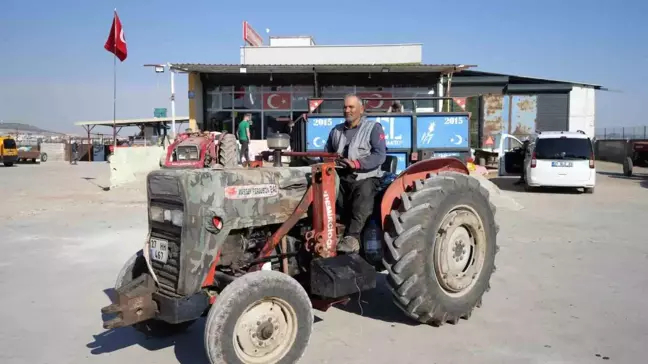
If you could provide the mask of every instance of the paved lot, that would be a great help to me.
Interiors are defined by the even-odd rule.
[[[410,323],[392,304],[383,288],[361,296],[362,316],[358,302],[317,314],[319,318],[303,363],[595,363],[599,362],[632,363],[646,362],[648,337],[648,242],[643,231],[648,221],[648,183],[641,176],[630,179],[620,176],[619,165],[599,163],[598,184],[594,195],[576,194],[559,191],[526,193],[512,187],[511,179],[497,181],[524,209],[516,211],[502,207],[497,211],[501,226],[497,271],[482,308],[475,311],[470,320],[438,328]],[[112,287],[123,262],[142,245],[146,230],[145,194],[141,186],[109,191],[101,189],[108,181],[108,165],[100,163],[74,165],[46,163],[39,165],[21,165],[15,168],[0,168],[0,185],[4,193],[0,211],[0,305],[0,363],[167,363],[206,364],[202,341],[203,322],[194,325],[190,331],[171,340],[148,340],[130,328],[107,332],[102,329],[99,309],[110,301],[102,290]]]

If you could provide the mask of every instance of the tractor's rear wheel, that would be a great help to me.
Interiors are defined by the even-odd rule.
[[[420,322],[438,326],[447,322],[455,324],[461,318],[468,319],[475,307],[481,306],[482,297],[489,288],[490,278],[495,269],[494,261],[497,250],[496,236],[499,229],[495,221],[495,207],[489,200],[489,193],[476,179],[460,173],[448,172],[417,181],[413,189],[401,195],[399,207],[391,212],[387,219],[385,229],[385,242],[387,247],[383,262],[389,273],[387,281],[395,302],[407,315]]]
[[[256,271],[236,279],[223,290],[210,310],[205,326],[205,348],[211,364],[251,364],[296,363],[304,353],[312,332],[313,318],[311,303],[306,291],[297,281],[286,274],[274,271]]]
[[[239,162],[238,151],[238,145],[235,135],[227,133],[222,138],[219,143],[218,162],[221,165],[227,168],[237,167]]]
[[[150,319],[145,321],[134,324],[132,327],[150,337],[157,337],[159,338],[166,337],[183,332],[191,326],[197,320],[192,320],[180,323],[174,324],[159,320],[154,319]],[[115,290],[143,274],[149,271],[142,251],[142,249],[135,254],[125,263],[116,280]]]

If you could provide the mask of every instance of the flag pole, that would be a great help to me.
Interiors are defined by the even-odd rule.
[[[117,145],[116,138],[116,84],[117,80],[116,65],[116,58],[117,58],[116,54],[113,54],[113,146],[115,149]],[[117,34],[116,17],[116,8],[114,9],[113,28],[113,49],[116,53]]]

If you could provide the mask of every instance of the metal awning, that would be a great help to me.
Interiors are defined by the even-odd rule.
[[[327,65],[323,64],[295,65],[252,65],[228,64],[207,64],[178,63],[170,65],[173,70],[184,72],[213,73],[305,73],[378,73],[383,72],[406,73],[448,73],[459,72],[467,69],[477,67],[474,65],[452,64],[377,64],[373,65],[359,64],[331,64]]]
[[[146,124],[154,124],[162,122],[171,123],[173,118],[168,117],[166,118],[154,118],[132,119],[117,119],[113,124],[113,120],[101,121],[86,121],[76,122],[75,125],[80,126],[103,126],[112,127],[113,125],[121,127],[136,126]],[[176,123],[184,123],[189,122],[189,117],[183,116],[181,117],[176,117],[175,120]]]

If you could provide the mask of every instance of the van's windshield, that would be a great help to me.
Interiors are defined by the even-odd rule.
[[[16,145],[15,140],[11,139],[4,139],[3,142],[3,147],[7,149],[16,149]]]
[[[536,159],[564,159],[589,160],[592,154],[592,148],[590,139],[578,138],[547,138],[537,139],[535,149]]]

